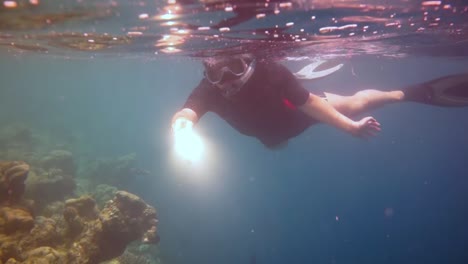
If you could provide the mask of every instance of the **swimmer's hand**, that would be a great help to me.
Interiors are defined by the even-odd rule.
[[[371,117],[366,117],[358,121],[354,122],[353,127],[354,127],[352,133],[354,136],[362,138],[369,138],[377,135],[377,133],[381,131],[381,125],[375,118]]]

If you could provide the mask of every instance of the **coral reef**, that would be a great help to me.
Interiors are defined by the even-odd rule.
[[[6,234],[11,234],[17,231],[29,231],[34,225],[34,221],[32,215],[28,212],[22,209],[13,208],[11,207],[4,206],[0,208],[0,216],[1,222],[0,229],[1,233]]]
[[[120,237],[122,241],[126,244],[141,236],[143,243],[157,243],[159,240],[156,227],[158,222],[155,209],[144,202],[142,199],[135,195],[124,191],[118,191],[113,200],[109,201],[101,212],[100,217],[103,224],[103,230],[105,234],[105,237],[112,238],[116,236]],[[114,247],[116,243],[114,240]]]
[[[127,186],[132,182],[133,178],[139,175],[149,175],[151,172],[138,168],[137,167],[137,161],[135,152],[127,155],[125,155],[118,158],[113,158],[99,159],[90,164],[83,174],[87,175],[95,184],[106,184],[119,187]]]
[[[161,262],[154,260],[147,256],[138,255],[130,252],[129,251],[125,251],[122,255],[109,261],[107,261],[100,264],[157,264],[161,263]]]
[[[99,208],[103,208],[104,204],[112,198],[118,190],[116,187],[104,184],[100,184],[98,185],[97,185],[92,195],[96,202]]]
[[[157,218],[155,209],[147,204],[136,195],[122,191],[115,191],[111,186],[103,186],[99,188],[108,192],[100,198],[109,197],[109,193],[114,193],[114,197],[106,202],[103,208],[100,212],[95,201],[91,196],[83,196],[62,202],[44,203],[45,207],[41,216],[34,216],[31,210],[23,206],[24,202],[23,195],[25,187],[29,182],[27,179],[30,169],[27,163],[15,161],[11,162],[1,161],[0,166],[0,199],[0,263],[96,263],[117,257],[123,253],[129,243],[138,239],[145,243],[157,243],[159,239],[157,232]],[[40,193],[46,196],[56,190],[44,188]],[[37,195],[36,199],[44,201],[43,197]],[[32,178],[38,176],[31,173]],[[61,188],[59,184],[54,188]]]
[[[4,161],[0,161],[0,205],[4,203],[19,203],[25,190],[25,181],[28,175],[29,171],[29,165],[23,162],[18,161],[8,162]]]
[[[156,243],[160,240],[156,233],[157,218],[155,209],[147,204],[140,198],[132,194],[122,191],[118,191],[114,199],[110,200],[99,214],[97,219],[86,222],[85,216],[79,214],[80,210],[76,209],[67,217],[69,226],[76,226],[81,224],[82,231],[77,235],[75,235],[74,242],[69,250],[69,257],[76,260],[85,261],[80,263],[93,263],[115,257],[122,254],[129,243],[139,238],[146,243]]]
[[[52,202],[62,200],[66,197],[72,195],[76,185],[73,179],[70,175],[64,174],[61,169],[50,169],[46,171],[41,169],[36,170],[38,171],[32,171],[26,181],[26,191],[25,196],[29,199],[36,201],[35,205],[38,211],[42,210],[43,206]]]
[[[45,170],[56,169],[60,169],[64,174],[72,176],[75,174],[75,167],[73,159],[73,156],[71,152],[64,150],[53,150],[45,157],[41,160],[41,167],[45,169]]]
[[[100,264],[127,264],[134,263],[139,264],[137,263],[144,264],[161,264],[162,262],[161,257],[160,259],[161,254],[159,251],[159,247],[151,244],[146,244],[139,242],[134,242],[129,245],[124,253],[120,256],[107,262]]]
[[[71,149],[72,144],[65,139],[65,145],[57,144],[57,139],[50,134],[36,134],[24,124],[0,127],[0,263],[77,263],[98,263],[112,259],[110,263],[161,263],[158,259],[154,260],[149,252],[141,252],[134,247],[129,250],[128,245],[133,242],[139,245],[154,244],[158,243],[156,210],[134,194],[118,190],[116,186],[126,188],[136,175],[149,174],[148,171],[136,168],[136,154],[131,154],[117,158],[90,161],[82,158],[77,163]],[[4,161],[12,158],[19,161]],[[83,169],[88,164],[88,170]]]

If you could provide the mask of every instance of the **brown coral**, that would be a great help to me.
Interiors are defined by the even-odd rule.
[[[24,210],[15,208],[7,207],[0,207],[0,220],[1,218],[0,230],[2,233],[9,234],[19,231],[29,231],[34,225],[34,221],[32,215],[28,212]]]
[[[157,219],[155,209],[147,204],[138,196],[122,191],[118,191],[113,199],[109,201],[99,215],[95,213],[96,204],[92,198],[87,196],[76,199],[68,200],[65,204],[63,216],[54,221],[55,215],[51,218],[37,217],[35,227],[32,217],[25,212],[15,211],[20,209],[5,209],[7,217],[0,217],[0,226],[9,226],[17,231],[8,236],[0,235],[0,262],[18,263],[14,261],[25,263],[43,263],[37,261],[44,260],[48,263],[68,263],[75,264],[96,263],[116,257],[122,254],[129,243],[138,238],[148,243],[156,243],[158,239],[156,232]],[[70,228],[75,228],[74,232],[71,237]],[[80,224],[80,229],[76,229],[75,223]],[[64,230],[60,222],[66,222]]]
[[[99,213],[98,209],[97,208],[95,200],[91,197],[86,195],[75,199],[72,199],[66,200],[65,204],[65,208],[72,208],[76,210],[76,214],[82,218],[86,219],[87,220],[93,220],[97,218]]]
[[[70,263],[74,264],[95,263],[113,258],[122,254],[129,243],[138,239],[146,243],[158,243],[156,210],[137,196],[123,191],[116,191],[113,199],[108,201],[100,213],[94,199],[89,196],[83,196],[76,199],[69,199],[65,203],[57,202],[49,205],[44,196],[53,197],[53,201],[62,197],[51,195],[58,193],[62,196],[71,193],[71,189],[66,188],[68,182],[63,178],[61,169],[51,169],[38,177],[33,170],[28,178],[29,166],[23,162],[0,162],[0,213],[0,263]],[[21,207],[26,178],[31,185],[27,188],[45,206],[48,217],[40,216],[34,218],[30,211]]]
[[[75,174],[75,165],[73,160],[73,156],[71,152],[64,150],[53,150],[46,156],[41,160],[41,167],[45,169],[45,170],[56,169],[60,169],[63,173],[67,175],[72,176]]]
[[[70,199],[65,202],[65,207],[63,211],[63,216],[68,226],[67,236],[73,239],[82,232],[86,225],[86,221],[90,221],[98,218],[99,212],[95,203],[94,199],[89,196],[83,196],[76,199]]]
[[[63,173],[60,169],[50,169],[39,174],[34,171],[31,172],[26,182],[26,191],[25,196],[30,199],[34,200],[36,203],[36,209],[40,210],[46,205],[52,202],[64,199],[66,197],[72,195],[76,185],[72,177]]]
[[[123,253],[128,243],[139,238],[143,241],[146,237],[146,243],[157,243],[159,239],[156,233],[157,218],[155,209],[145,203],[142,199],[135,195],[122,191],[118,191],[113,199],[109,201],[99,215],[99,219],[91,223],[87,224],[84,230],[72,247],[69,254],[72,259],[81,259],[86,258],[90,261],[100,260],[101,261],[115,257]]]
[[[2,161],[4,162],[0,162],[0,204],[6,203],[10,204],[18,202],[21,198],[24,192],[25,188],[24,182],[28,176],[29,170],[29,165],[25,163],[20,161],[16,161],[8,162]]]

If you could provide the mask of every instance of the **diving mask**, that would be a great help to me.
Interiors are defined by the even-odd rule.
[[[205,70],[204,74],[206,79],[212,84],[216,86],[220,89],[222,93],[225,97],[229,97],[237,93],[251,77],[254,71],[256,64],[256,60],[252,59],[248,64],[244,58],[239,58],[237,59],[227,59],[213,64],[205,63]]]

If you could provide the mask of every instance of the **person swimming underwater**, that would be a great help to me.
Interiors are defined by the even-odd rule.
[[[373,116],[368,116],[356,121],[351,118],[390,103],[405,102],[416,102],[440,106],[468,106],[468,73],[448,76],[427,82],[392,91],[362,90],[350,96],[344,96],[326,92],[323,97],[317,96],[304,88],[294,74],[278,62],[264,59],[260,60],[249,54],[207,58],[203,61],[204,69],[204,77],[188,98],[181,109],[174,114],[172,120],[172,128],[174,132],[194,125],[209,111],[214,112],[242,134],[256,138],[269,148],[274,148],[285,145],[288,140],[297,136],[312,125],[319,123],[325,123],[333,126],[354,136],[366,138],[376,135],[381,129],[380,123]]]

